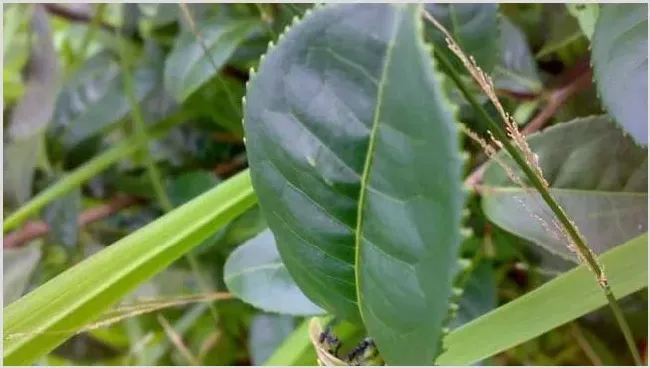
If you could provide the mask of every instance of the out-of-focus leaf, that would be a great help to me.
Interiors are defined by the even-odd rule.
[[[90,137],[98,134],[112,124],[127,116],[130,111],[130,106],[123,87],[123,78],[121,74],[117,74],[110,82],[101,95],[97,96],[92,103],[86,103],[83,110],[78,113],[73,119],[65,123],[66,130],[61,139],[66,146],[73,146]],[[156,71],[147,65],[139,68],[133,72],[135,94],[138,104],[151,92],[156,85]]]
[[[591,40],[599,14],[599,10],[600,4],[595,3],[591,4],[587,3],[567,3],[566,6],[570,14],[576,18],[583,33],[587,38]]]
[[[242,120],[242,99],[245,94],[245,88],[242,82],[220,75],[216,75],[213,79],[206,83],[194,93],[185,101],[184,106],[189,109],[211,119],[211,122],[237,135],[243,135]]]
[[[53,241],[69,247],[75,246],[77,242],[78,230],[78,216],[81,204],[81,189],[78,187],[64,196],[59,198],[46,207],[43,212],[43,220],[50,226],[50,237]]]
[[[231,19],[219,16],[208,19],[196,25],[199,37],[190,31],[183,32],[178,38],[173,49],[167,58],[165,68],[165,87],[179,102],[183,101],[206,82],[214,77],[218,72],[215,68],[219,69],[230,57],[238,45],[260,26],[260,20],[255,18],[245,19]],[[203,42],[208,52],[208,56],[200,43]]]
[[[18,139],[4,145],[3,150],[4,173],[3,186],[3,197],[10,203],[17,206],[22,204],[31,198],[34,173],[38,160],[38,155],[42,148],[43,140],[42,134],[36,134],[25,138]]]
[[[543,132],[530,136],[529,143],[550,186],[550,192],[574,222],[594,252],[600,254],[647,231],[648,216],[647,201],[648,172],[647,159],[647,150],[639,147],[614,124],[607,115],[578,119],[552,127]],[[555,216],[532,188],[522,189],[512,182],[500,165],[492,161],[484,174],[483,207],[487,217],[500,227],[531,241],[556,254],[574,262],[578,262],[576,255],[569,249],[562,231],[555,224]],[[502,152],[498,156],[520,176],[524,177],[511,159]]]
[[[222,241],[227,245],[239,245],[263,231],[268,227],[268,226],[258,206],[255,206],[235,220],[234,220],[225,233]]]
[[[220,181],[213,173],[206,171],[193,171],[182,174],[171,181],[168,189],[169,197],[175,207],[179,206],[210,190],[218,185]],[[206,248],[214,244],[222,237],[229,227],[225,227],[206,240],[193,251],[200,253]]]
[[[248,84],[244,120],[251,173],[262,211],[275,237],[283,262],[302,291],[314,302],[347,321],[362,321],[388,364],[429,364],[437,354],[448,306],[461,240],[461,214],[464,198],[461,179],[462,163],[453,106],[442,90],[441,83],[434,72],[432,57],[422,38],[421,5],[347,5],[317,7],[290,29],[265,56],[256,75]],[[401,279],[400,288],[385,288],[385,280]]]
[[[9,136],[13,139],[22,139],[37,134],[47,126],[53,114],[58,87],[58,81],[59,67],[57,54],[54,48],[52,32],[49,22],[49,17],[42,5],[38,5],[33,8],[31,27],[33,35],[27,70],[26,93],[13,111],[10,121]]]
[[[191,307],[180,319],[173,324],[173,328],[179,335],[183,335],[194,326],[201,317],[208,309],[208,304],[202,303]],[[142,361],[138,362],[142,365],[146,365],[150,366],[159,364],[165,353],[170,349],[171,345],[169,339],[163,336],[159,336],[159,343],[148,346],[142,351]]]
[[[437,3],[427,3],[424,8],[448,30],[465,53],[474,57],[478,65],[485,71],[490,73],[498,61],[499,43],[498,10],[498,4],[480,3],[453,3],[449,4]],[[456,70],[465,71],[466,69],[447,45],[444,34],[433,25],[428,23],[426,27],[429,36],[440,50],[447,55],[447,59],[456,65]]]
[[[543,4],[543,21],[538,31],[543,33],[545,40],[543,47],[534,55],[538,59],[543,59],[555,53],[565,64],[572,64],[573,61],[588,51],[588,42],[581,29],[576,18],[571,15],[564,4]]]
[[[465,285],[463,293],[459,302],[459,308],[457,316],[452,322],[449,327],[453,329],[457,328],[479,317],[497,307],[497,288],[494,279],[494,272],[489,262],[483,261],[474,268],[470,276],[469,282]]]
[[[229,257],[224,267],[224,280],[229,290],[242,300],[264,311],[290,315],[315,315],[324,313],[324,311],[307,298],[295,283],[282,261],[278,252],[273,234],[270,230],[266,230],[237,248]]]
[[[254,318],[251,324],[249,335],[249,350],[251,354],[252,365],[261,366],[273,353],[277,347],[281,345],[285,338],[289,336],[293,331],[295,327],[295,319],[291,316],[263,313],[259,313]]]
[[[170,198],[174,206],[179,206],[211,189],[219,184],[220,180],[213,173],[206,171],[193,171],[180,175],[172,181],[168,190]]]
[[[608,4],[602,6],[599,17],[593,37],[592,63],[594,67],[594,77],[603,105],[615,119],[635,141],[646,146],[648,142],[648,21],[648,4]]]
[[[41,4],[33,7],[31,23],[32,40],[29,59],[26,72],[27,76],[25,93],[12,112],[9,123],[8,135],[10,140],[5,146],[3,152],[4,169],[9,179],[4,188],[4,196],[18,204],[25,202],[31,195],[33,176],[39,157],[42,152],[43,134],[45,128],[52,118],[58,87],[58,78],[59,68],[57,56],[53,43],[51,29],[48,16]]]
[[[496,87],[500,89],[504,89],[516,92],[527,93],[537,93],[541,91],[543,87],[537,70],[537,66],[526,39],[524,35],[515,24],[514,24],[506,17],[500,17],[501,32],[500,43],[500,62],[493,70],[492,76]]]
[[[41,257],[41,241],[35,241],[27,245],[3,250],[3,306],[6,306],[23,295],[27,287],[31,277]]]
[[[142,22],[148,27],[153,28],[163,26],[178,20],[180,13],[180,9],[178,4],[168,3],[139,3],[138,6],[145,19]]]

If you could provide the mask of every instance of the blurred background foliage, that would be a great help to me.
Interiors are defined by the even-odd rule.
[[[260,57],[291,21],[311,6],[303,4],[188,4],[192,22],[177,4],[49,4],[5,4],[3,14],[4,216],[10,214],[36,194],[116,144],[132,137],[146,140],[146,149],[122,158],[77,189],[53,201],[29,223],[4,236],[4,306],[72,266],[247,167],[240,113],[249,70],[256,67]],[[196,303],[126,318],[109,326],[78,334],[39,362],[44,365],[261,365],[303,319],[261,312],[234,298],[208,303]],[[522,125],[530,122],[542,110],[544,98],[565,84],[567,76],[588,70],[590,17],[565,4],[500,4],[500,54],[492,73],[505,105]],[[467,258],[480,254],[486,265],[471,285],[481,290],[480,310],[489,311],[543,284],[551,276],[539,268],[541,261],[563,267],[527,242],[490,224],[483,215],[477,197],[470,199],[471,225],[475,234],[464,246]],[[630,358],[611,315],[600,310],[483,362],[496,365],[560,365],[627,364]],[[253,208],[132,294],[125,302],[141,299],[227,291],[223,281],[223,265],[232,250],[267,227],[258,209]],[[561,102],[548,124],[603,112],[590,82]],[[645,344],[647,333],[647,290],[623,299],[640,344]],[[472,129],[482,134],[473,111],[450,85],[450,91],[461,106],[461,119]],[[468,142],[472,166],[485,158],[479,148]],[[496,116],[494,109],[485,100],[485,107]],[[150,133],[162,125],[162,133]],[[303,364],[310,364],[311,351]]]

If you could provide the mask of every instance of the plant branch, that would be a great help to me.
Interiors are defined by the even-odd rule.
[[[588,246],[576,227],[562,208],[551,195],[548,189],[548,185],[543,177],[532,152],[510,116],[504,110],[495,94],[492,81],[475,63],[474,58],[470,59],[466,56],[448,31],[433,16],[423,9],[423,15],[437,28],[446,35],[448,46],[462,62],[490,99],[499,112],[506,125],[507,131],[488,116],[485,116],[489,131],[494,134],[502,146],[510,155],[523,172],[525,176],[553,212],[562,225],[570,247],[593,273],[602,289],[622,332],[636,364],[641,365],[641,359],[629,326],[612,291],[603,269],[598,262],[594,254]],[[461,80],[458,74],[445,56],[440,54],[438,58],[442,63],[452,79],[474,107],[480,106]],[[486,113],[483,109],[479,109],[480,114]]]
[[[66,6],[61,4],[51,3],[44,3],[43,5],[46,10],[51,14],[63,18],[72,22],[85,23],[91,23],[93,18],[91,14],[74,10]],[[116,27],[102,21],[98,24],[106,30],[114,33],[117,32]]]
[[[109,217],[119,211],[140,203],[139,198],[123,195],[118,195],[105,204],[100,205],[86,210],[78,217],[77,222],[80,228]],[[40,237],[46,236],[51,230],[48,224],[43,221],[34,221],[26,224],[22,229],[14,231],[3,237],[3,248],[9,248],[22,245],[30,241]]]

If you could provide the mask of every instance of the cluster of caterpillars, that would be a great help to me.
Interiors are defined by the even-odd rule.
[[[362,340],[358,345],[343,356],[339,355],[342,344],[332,331],[332,322],[320,334],[319,339],[319,344],[335,357],[347,363],[352,366],[371,366],[384,365],[384,363],[380,356],[373,339],[369,338],[369,337]]]

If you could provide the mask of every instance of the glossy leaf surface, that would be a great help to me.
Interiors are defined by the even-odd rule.
[[[542,171],[550,186],[550,192],[576,224],[592,250],[598,254],[635,237],[647,231],[647,184],[647,150],[636,146],[631,138],[627,136],[606,115],[579,119],[552,127],[543,132],[530,136],[529,143],[532,150],[537,154]],[[568,248],[560,230],[553,225],[555,217],[538,194],[531,189],[525,190],[512,183],[500,166],[493,161],[485,172],[483,206],[485,212],[489,219],[500,227],[531,241],[564,258],[577,262],[577,258]],[[511,160],[501,152],[500,156],[516,173],[520,173]]]
[[[291,315],[310,315],[323,314],[323,310],[308,299],[297,286],[282,262],[275,243],[273,235],[269,229],[262,232],[239,247],[230,255],[224,267],[224,280],[230,292],[234,293],[237,297],[254,306],[265,311]]]
[[[600,13],[593,36],[592,45],[592,61],[594,72],[594,77],[603,105],[615,119],[637,142],[647,146],[648,128],[648,4],[603,4]]]
[[[460,241],[461,210],[464,198],[461,179],[462,164],[453,107],[443,94],[428,50],[422,39],[421,7],[414,5],[364,5],[325,6],[312,11],[282,37],[263,59],[257,75],[249,82],[244,115],[244,122],[253,184],[260,200],[260,207],[277,241],[281,257],[301,290],[318,305],[344,319],[363,322],[389,364],[427,364],[439,353],[437,348],[447,311]],[[400,279],[399,285],[385,282]]]

